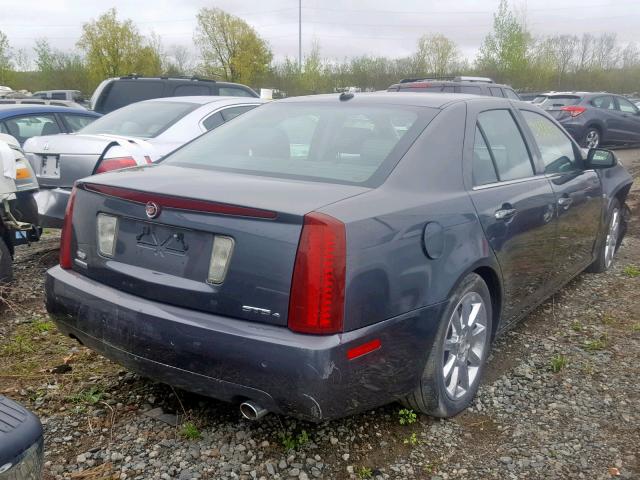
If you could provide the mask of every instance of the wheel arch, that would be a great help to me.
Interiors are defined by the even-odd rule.
[[[495,269],[486,265],[475,267],[472,273],[474,273],[480,276],[488,287],[491,296],[492,310],[492,331],[491,333],[492,339],[495,338],[500,323],[503,298],[503,292],[499,274]]]

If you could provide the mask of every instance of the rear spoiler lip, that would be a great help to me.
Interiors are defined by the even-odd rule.
[[[162,210],[164,208],[177,210],[217,214],[220,215],[275,220],[278,215],[273,211],[218,202],[188,198],[142,191],[93,183],[78,182],[76,186],[80,189],[100,194],[106,196],[118,198],[143,205],[153,203]]]

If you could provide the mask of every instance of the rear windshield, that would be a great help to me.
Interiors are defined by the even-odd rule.
[[[549,96],[543,101],[538,103],[541,107],[546,108],[561,107],[570,105],[574,105],[580,102],[581,98],[579,96],[569,95],[552,95],[554,96]]]
[[[77,133],[88,134],[108,134],[146,138],[151,138],[155,137],[171,126],[188,113],[198,107],[197,104],[182,102],[144,102],[132,104],[112,112],[98,119],[82,129]]]
[[[437,110],[407,106],[311,103],[293,103],[285,102],[268,104],[244,114],[195,140],[167,157],[163,163],[192,167],[276,177],[371,186],[382,182],[419,134],[436,114]]]

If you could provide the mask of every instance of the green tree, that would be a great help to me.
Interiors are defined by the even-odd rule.
[[[458,68],[460,57],[459,49],[453,41],[441,34],[432,34],[428,35],[424,35],[419,39],[417,51],[415,55],[416,70],[425,74],[432,74],[436,76],[442,76],[453,73]]]
[[[7,36],[4,32],[0,31],[0,84],[7,85],[9,78],[11,70],[12,72],[11,50]]]
[[[100,81],[105,78],[135,73],[145,75],[160,75],[161,60],[157,51],[138,31],[136,27],[130,19],[118,21],[116,9],[112,8],[99,17],[83,25],[83,33],[76,45],[85,52],[87,65],[89,73],[94,81]]]
[[[476,61],[478,68],[483,71],[504,81],[513,82],[526,78],[528,62],[528,49],[530,41],[530,37],[524,26],[510,9],[507,0],[501,0],[497,11],[494,15],[493,31],[485,37]]]
[[[260,37],[253,28],[240,18],[229,14],[218,8],[202,8],[197,15],[197,28],[194,40],[199,47],[202,59],[202,64],[201,68],[204,74],[210,76],[219,76],[226,80],[238,82],[255,86],[267,74],[272,58],[272,54],[265,40]]]

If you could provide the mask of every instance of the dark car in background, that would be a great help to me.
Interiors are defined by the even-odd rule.
[[[249,87],[241,84],[204,79],[197,77],[143,77],[132,75],[123,77],[106,79],[98,85],[90,100],[90,108],[96,112],[104,114],[133,103],[154,98],[185,96],[221,96],[244,97],[259,97],[259,95]]]
[[[640,144],[640,109],[628,99],[623,96],[601,92],[597,93],[585,92],[553,92],[539,95],[534,101],[536,105],[543,109],[563,125],[566,129],[583,148],[593,148],[603,145],[619,145]]]
[[[387,91],[399,92],[444,93],[460,93],[509,98],[515,100],[521,100],[518,95],[510,86],[493,83],[493,79],[482,77],[459,76],[455,77],[412,79],[403,79],[398,83],[390,86]]]
[[[609,150],[593,150],[585,158],[580,148],[554,119],[529,103],[471,95],[382,93],[297,97],[265,104],[198,138],[167,156],[158,164],[85,178],[77,183],[69,203],[61,240],[60,264],[46,272],[46,307],[62,332],[138,373],[202,394],[240,404],[244,416],[255,419],[268,410],[316,421],[347,415],[398,400],[419,411],[441,417],[456,415],[471,403],[480,382],[492,340],[585,269],[603,271],[610,267],[626,228],[625,201],[633,180]]]
[[[35,136],[52,135],[62,133],[71,133],[81,129],[101,116],[97,113],[81,109],[54,106],[50,105],[38,105],[14,104],[12,105],[0,105],[0,132],[13,136],[22,145],[30,138]]]

